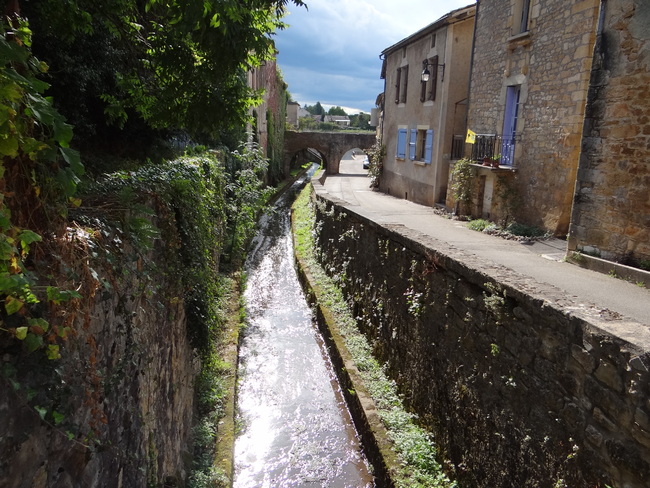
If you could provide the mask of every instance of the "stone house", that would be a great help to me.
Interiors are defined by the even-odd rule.
[[[350,123],[350,121],[349,117],[345,116],[328,115],[324,115],[323,120],[323,122],[336,124],[342,127],[349,127]]]
[[[546,229],[561,237],[568,233],[580,149],[586,102],[599,14],[599,0],[480,0],[477,7],[476,26],[470,87],[467,128],[477,134],[475,142],[466,148],[465,155],[478,163],[475,170],[477,181],[470,212],[473,216],[499,220],[506,219]],[[499,158],[500,169],[480,165],[484,158]],[[447,200],[448,207],[453,203],[450,194]]]
[[[292,101],[287,101],[287,123],[296,129],[299,125],[299,120],[304,117],[311,117],[311,115],[306,109],[302,108],[298,102]]]
[[[251,108],[250,113],[252,121],[247,128],[249,135],[249,142],[257,143],[265,156],[269,159],[268,183],[276,183],[284,178],[283,161],[283,150],[284,134],[287,116],[288,87],[281,76],[275,60],[268,60],[262,65],[247,71],[247,85],[253,90],[262,92],[261,103]]]
[[[382,126],[380,137],[387,150],[379,188],[384,192],[425,205],[434,205],[445,200],[453,135],[464,129],[475,6],[471,5],[451,12],[419,31],[384,50],[380,55],[383,60],[381,76],[385,81]]]
[[[643,0],[478,0],[467,126],[476,136],[474,143],[466,145],[464,155],[475,162],[474,171],[475,178],[469,214],[497,221],[515,221],[545,229],[557,236],[565,236],[570,232],[568,250],[576,250],[618,261],[650,265],[650,200],[648,195],[650,146],[649,49],[650,4]],[[499,157],[500,168],[481,165],[484,160]],[[448,192],[446,203],[450,209],[456,205],[452,192]]]
[[[569,251],[576,250],[650,270],[650,98],[648,91],[650,84],[650,3],[646,0],[608,0],[603,6],[594,57],[583,132],[582,151],[580,155],[568,245]]]

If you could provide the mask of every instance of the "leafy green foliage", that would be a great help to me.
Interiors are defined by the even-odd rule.
[[[229,481],[223,470],[215,466],[216,449],[220,432],[220,424],[225,414],[225,403],[229,392],[226,382],[226,376],[231,375],[234,366],[223,361],[220,356],[219,346],[230,338],[224,337],[223,330],[220,328],[212,330],[209,338],[211,346],[204,351],[201,362],[201,371],[196,379],[197,421],[193,433],[193,441],[194,445],[192,467],[188,480],[188,488],[224,488],[229,485]],[[229,321],[233,323],[238,323],[239,316],[230,316],[237,307],[233,307],[232,302],[237,303],[237,289],[234,279],[221,275],[217,278],[219,293],[217,301],[217,310],[219,322],[225,324]]]
[[[544,230],[537,227],[519,223],[517,222],[511,222],[506,228],[507,232],[516,236],[535,238],[543,237],[547,236],[548,233]]]
[[[472,167],[472,161],[466,158],[456,161],[451,170],[452,182],[451,188],[452,190],[452,194],[457,203],[466,206],[471,202],[472,194],[472,188],[474,177],[474,171]]]
[[[483,232],[483,231],[491,226],[494,226],[495,224],[487,220],[483,219],[475,219],[468,222],[467,227],[472,230],[478,231],[479,232]]]
[[[241,261],[245,253],[247,244],[252,237],[256,226],[257,218],[273,191],[271,188],[265,187],[262,177],[268,166],[268,162],[263,156],[261,149],[254,142],[242,146],[239,151],[235,151],[231,154],[226,191],[228,223],[228,241],[225,252],[228,261],[237,265]]]
[[[347,114],[343,108],[339,106],[335,106],[337,107],[329,107],[331,108],[327,111],[328,115],[342,116],[347,116]]]
[[[218,271],[221,247],[225,239],[226,209],[224,192],[226,181],[223,166],[213,153],[205,153],[199,156],[186,157],[160,165],[147,165],[135,171],[114,173],[83,190],[99,199],[117,199],[121,206],[130,209],[125,214],[128,218],[120,223],[122,230],[132,236],[134,241],[145,248],[153,246],[160,235],[160,231],[152,226],[151,210],[146,207],[148,199],[162,199],[171,210],[179,232],[180,243],[168,242],[169,247],[178,249],[179,268],[173,273],[182,283],[193,345],[201,350],[208,345],[207,339],[212,328],[216,327],[217,319],[215,300],[218,295],[215,280]]]
[[[194,139],[219,138],[223,133],[246,124],[249,107],[259,99],[247,86],[246,71],[273,57],[276,52],[270,35],[286,26],[281,20],[289,0],[257,0],[238,2],[180,0],[164,1],[109,0],[101,2],[86,0],[45,0],[27,6],[28,14],[36,19],[45,43],[36,42],[39,50],[63,75],[57,91],[59,96],[65,95],[66,81],[72,82],[76,89],[67,94],[73,101],[80,97],[87,110],[94,113],[100,108],[108,119],[121,126],[134,117],[140,117],[151,129],[174,128],[187,130]],[[99,50],[103,64],[93,61]],[[80,68],[83,72],[77,82],[74,78]],[[305,5],[301,0],[291,0],[295,5]],[[97,125],[95,120],[89,120],[87,126]]]
[[[386,152],[385,146],[379,142],[376,142],[371,148],[366,151],[369,159],[369,169],[368,174],[371,180],[370,186],[373,188],[379,188],[380,180],[383,169],[383,163]]]
[[[267,153],[269,160],[269,183],[274,186],[281,182],[284,177],[284,141],[287,112],[287,104],[290,99],[286,84],[283,79],[280,71],[276,66],[276,81],[279,94],[277,98],[279,102],[278,106],[271,108],[269,107],[266,114],[268,138],[267,148]]]
[[[491,221],[483,219],[475,219],[468,222],[467,226],[469,229],[508,239],[529,240],[540,240],[550,237],[550,234],[546,231],[533,226],[512,222],[504,228]]]
[[[305,111],[306,109],[310,114],[315,115],[324,115],[325,111],[320,102],[317,102],[314,106],[306,105],[304,107]]]
[[[358,113],[360,114],[353,114],[349,115],[350,123],[350,127],[358,128],[361,130],[371,130],[370,121],[370,115],[363,112]]]
[[[53,231],[67,210],[66,203],[74,196],[79,177],[85,172],[78,153],[69,146],[72,136],[72,128],[54,108],[51,100],[42,96],[48,85],[39,78],[47,71],[47,66],[31,55],[31,32],[26,21],[17,17],[10,19],[6,17],[0,21],[0,56],[3,60],[0,70],[0,213],[0,298],[4,303],[0,316],[3,325],[0,329],[22,342],[25,350],[29,352],[44,348],[49,359],[57,359],[60,355],[56,340],[64,335],[63,328],[53,327],[41,317],[38,305],[43,300],[54,305],[82,297],[75,291],[62,291],[52,285],[46,288],[37,286],[38,278],[28,267],[31,249],[42,241],[41,233]]]

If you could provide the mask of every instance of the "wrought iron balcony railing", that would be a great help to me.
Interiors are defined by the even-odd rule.
[[[520,138],[516,134],[512,136],[505,136],[494,134],[476,134],[474,144],[465,144],[465,135],[453,135],[451,159],[460,159],[465,156],[473,161],[480,163],[486,159],[494,160],[499,158],[501,166],[513,166],[516,141]]]

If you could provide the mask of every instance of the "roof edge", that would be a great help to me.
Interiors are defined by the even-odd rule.
[[[449,25],[469,17],[475,15],[476,3],[474,3],[451,11],[432,23],[383,50],[381,54],[385,56],[410,43],[444,26]]]

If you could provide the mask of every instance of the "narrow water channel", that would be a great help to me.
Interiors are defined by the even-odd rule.
[[[247,323],[240,349],[238,400],[238,419],[242,429],[235,442],[235,488],[282,488],[295,487],[372,488],[374,483],[336,380],[324,346],[312,319],[312,314],[301,288],[295,271],[290,226],[290,206],[296,194],[305,184],[301,179],[277,202],[273,210],[263,217],[246,265],[247,278],[246,301]]]

